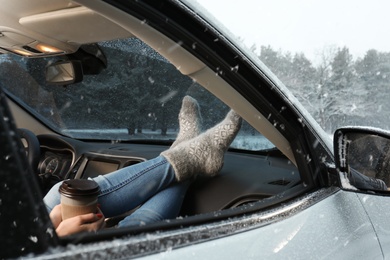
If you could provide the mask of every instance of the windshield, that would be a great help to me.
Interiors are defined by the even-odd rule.
[[[55,132],[78,139],[109,140],[120,141],[133,140],[158,141],[175,139],[179,130],[178,121],[178,115],[181,105],[181,101],[185,95],[190,95],[197,99],[203,112],[203,128],[207,129],[223,119],[229,108],[213,95],[188,77],[183,75],[169,62],[148,46],[138,39],[132,38],[98,43],[98,47],[94,46],[84,46],[83,50],[88,52],[88,49],[97,48],[103,53],[106,66],[99,66],[100,60],[89,60],[85,63],[90,67],[83,67],[84,75],[82,82],[66,86],[52,85],[47,84],[45,78],[45,67],[54,62],[62,60],[66,57],[36,58],[25,58],[14,55],[0,55],[0,81],[10,97]],[[260,150],[274,148],[272,144],[244,121],[243,127],[231,147],[250,150]],[[93,59],[87,55],[82,59]]]
[[[211,13],[215,18],[215,24],[225,28],[235,37],[237,45],[243,46],[269,68],[297,98],[325,131],[332,135],[337,128],[348,125],[368,125],[390,130],[388,117],[390,110],[389,98],[390,94],[390,39],[387,34],[389,2],[384,0],[375,1],[347,0],[316,1],[306,0],[297,1],[281,0],[276,1],[248,0],[238,1],[214,0],[198,0],[187,2],[202,13]]]

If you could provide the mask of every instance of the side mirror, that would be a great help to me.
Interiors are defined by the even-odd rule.
[[[63,85],[67,85],[80,82],[83,80],[83,74],[82,65],[80,61],[73,61],[70,60],[66,61],[62,61],[56,62],[47,66],[45,74],[46,79],[46,83],[50,84]]]
[[[334,137],[334,151],[336,162],[336,166],[339,171],[342,188],[352,190],[359,190],[380,192],[387,191],[390,184],[390,133],[379,129],[355,127],[343,128],[336,130]]]

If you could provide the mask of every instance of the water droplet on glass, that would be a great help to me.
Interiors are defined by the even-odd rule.
[[[37,243],[38,242],[38,238],[35,236],[31,236],[29,237],[28,237],[32,242]]]
[[[49,237],[53,237],[53,233],[54,235],[53,230],[52,228],[47,228],[46,233],[47,233],[51,236]]]
[[[152,84],[155,82],[153,78],[152,77],[148,77],[149,82]]]
[[[231,67],[231,71],[233,72],[237,72],[239,68],[239,65],[234,66],[236,67]]]

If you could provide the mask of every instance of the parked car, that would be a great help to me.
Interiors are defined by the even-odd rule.
[[[347,46],[336,49],[326,62],[315,67],[303,53],[294,54],[279,52],[271,46],[248,48],[236,32],[201,1],[136,1],[0,0],[0,136],[1,140],[0,201],[0,258],[31,258],[48,259],[101,258],[238,259],[281,258],[296,259],[374,259],[390,257],[390,210],[388,161],[389,139],[388,113],[389,54],[383,50],[368,49],[362,57],[353,60]],[[243,118],[242,127],[225,156],[224,166],[218,176],[211,178],[198,178],[190,185],[178,218],[136,227],[114,227],[124,215],[105,219],[107,228],[94,232],[85,232],[63,237],[57,236],[42,199],[52,186],[65,179],[84,179],[101,175],[154,158],[173,144],[179,130],[178,117],[182,98],[188,94],[199,102],[203,119],[203,131],[219,122],[231,108]],[[243,27],[252,26],[261,34],[262,27],[270,26],[274,21],[270,19],[270,25],[242,23]],[[239,13],[255,7],[240,5]],[[266,4],[257,14],[268,13]],[[275,14],[274,19],[285,20]]]

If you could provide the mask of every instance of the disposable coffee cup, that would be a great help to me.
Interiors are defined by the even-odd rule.
[[[61,196],[61,201],[62,219],[64,220],[76,216],[91,213],[97,213],[97,197],[100,191],[100,189],[97,183],[91,180],[79,179],[73,179],[71,180],[67,180],[62,183],[59,189]]]

